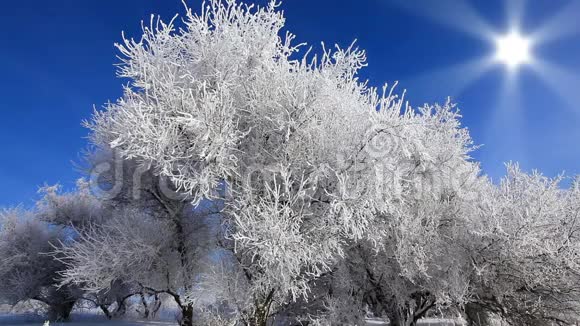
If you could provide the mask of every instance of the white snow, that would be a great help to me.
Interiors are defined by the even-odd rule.
[[[106,320],[103,316],[95,315],[83,314],[81,315],[73,315],[70,322],[51,322],[49,326],[101,326],[105,325],[110,326],[175,326],[179,324],[175,321],[165,320]],[[42,316],[32,315],[0,314],[0,325],[5,326],[39,326],[43,325],[45,321]],[[425,319],[418,322],[419,325],[428,326],[450,326],[457,325],[452,320],[440,319]],[[367,319],[367,326],[385,326],[389,324],[380,319]]]
[[[51,322],[49,326],[99,326],[103,325],[114,326],[174,326],[178,325],[176,321],[163,321],[141,320],[108,320],[102,316],[80,315],[73,315],[70,322]],[[5,326],[38,326],[43,325],[45,321],[42,316],[32,315],[0,315],[0,325]]]

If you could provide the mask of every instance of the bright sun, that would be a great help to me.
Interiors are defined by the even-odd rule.
[[[517,32],[513,31],[508,34],[499,36],[495,39],[496,49],[495,59],[499,62],[505,64],[509,69],[514,69],[523,64],[529,63],[532,59],[531,50],[531,40]]]

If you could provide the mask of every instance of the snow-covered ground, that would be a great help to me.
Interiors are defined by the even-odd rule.
[[[78,315],[73,315],[73,316],[70,322],[63,323],[55,322],[50,324],[50,326],[101,326],[105,325],[114,326],[174,326],[178,324],[174,321],[162,321],[140,320],[107,320],[102,316]],[[44,320],[41,316],[29,315],[0,315],[0,325],[5,326],[43,326]]]
[[[50,323],[51,326],[175,326],[178,324],[174,321],[168,320],[163,321],[141,320],[106,320],[103,316],[93,315],[73,315],[73,316],[70,322],[62,323]],[[33,315],[11,315],[5,314],[0,316],[0,325],[5,326],[43,326],[44,320],[41,316]],[[452,320],[425,319],[419,322],[419,325],[428,326],[453,326],[455,325]],[[388,325],[388,324],[378,319],[370,319],[366,322],[368,326],[379,326]]]
[[[425,326],[457,326],[461,325],[463,324],[457,323],[456,324],[453,320],[449,319],[423,319],[418,322],[418,325]],[[382,320],[378,319],[368,319],[367,321],[367,325],[370,326],[388,325],[388,323],[386,323]]]

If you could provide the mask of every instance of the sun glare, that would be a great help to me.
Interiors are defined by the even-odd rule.
[[[529,63],[532,59],[531,48],[531,42],[530,38],[524,36],[517,32],[510,32],[509,34],[498,36],[495,41],[496,49],[495,59],[499,62],[505,64],[509,69],[514,69],[523,64]]]

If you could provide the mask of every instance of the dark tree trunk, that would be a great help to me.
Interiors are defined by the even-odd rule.
[[[114,312],[114,316],[117,317],[124,315],[126,311],[126,308],[125,299],[121,299],[117,300],[117,305]]]
[[[154,301],[153,306],[151,310],[151,315],[154,319],[155,318],[158,312],[161,307],[161,303],[162,303],[158,294],[155,294],[154,297]]]
[[[487,326],[492,325],[489,318],[489,314],[479,305],[475,303],[467,303],[464,308],[466,317],[467,325],[470,326]]]
[[[418,292],[411,295],[412,300],[414,304],[410,302],[406,303],[403,307],[398,306],[394,301],[385,306],[387,311],[387,315],[392,326],[416,326],[418,321],[426,316],[427,312],[435,305],[435,299],[429,292]],[[415,307],[412,310],[411,307]]]
[[[144,310],[143,311],[143,317],[147,319],[148,317],[149,319],[150,313],[149,308],[144,295],[143,293],[140,293],[141,302]]]
[[[257,307],[254,312],[254,313],[247,326],[267,326],[268,316],[268,314],[265,309],[261,307]]]
[[[255,300],[254,310],[249,318],[247,319],[246,326],[267,326],[270,313],[271,303],[272,305],[275,290],[271,289],[267,296],[261,300]]]
[[[107,318],[107,319],[111,320],[113,316],[112,315],[110,311],[109,310],[107,305],[99,305],[99,307],[103,312]]]
[[[389,319],[389,326],[416,326],[416,321],[413,317],[407,318],[399,313],[388,313],[387,315]]]
[[[182,212],[183,206],[179,205],[173,209],[173,213],[172,220],[175,226],[177,241],[177,250],[179,254],[182,271],[184,272],[184,288],[187,293],[190,290],[192,281],[189,272],[186,270],[188,265],[188,256],[187,237],[184,229]],[[180,322],[180,326],[193,326],[193,319],[194,307],[192,303],[182,304],[180,299],[174,295],[176,301],[181,308],[182,317]],[[171,216],[171,211],[169,211],[169,212]]]
[[[76,301],[69,300],[71,301],[67,301],[57,304],[50,304],[48,310],[48,319],[51,321],[68,321],[73,308]]]
[[[181,312],[182,316],[181,317],[180,326],[193,326],[193,310],[194,308],[192,303],[186,305],[181,307]]]

